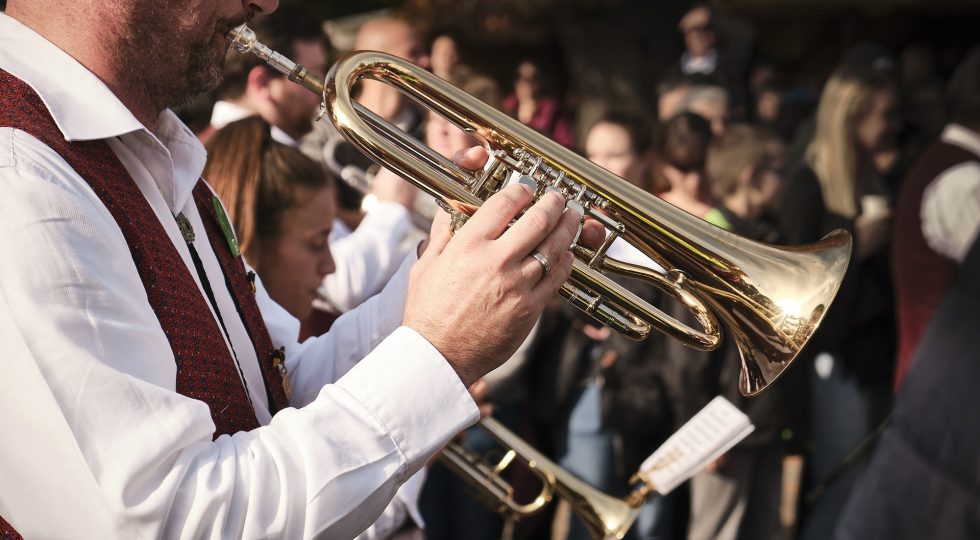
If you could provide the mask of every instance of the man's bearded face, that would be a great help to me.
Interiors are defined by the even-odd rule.
[[[157,0],[134,0],[129,2],[130,10],[126,18],[125,46],[120,48],[117,59],[120,68],[138,83],[151,102],[161,109],[185,103],[199,94],[216,88],[221,81],[225,56],[228,46],[225,34],[249,18],[240,2],[228,0],[179,0],[164,2]]]

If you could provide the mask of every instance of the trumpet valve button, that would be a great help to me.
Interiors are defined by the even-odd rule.
[[[572,244],[577,246],[585,221],[585,211],[584,206],[579,201],[573,200],[568,200],[566,203],[566,211],[576,212],[580,217],[577,230]]]
[[[531,189],[536,199],[540,194],[540,185],[533,177],[515,172],[512,177],[512,181],[518,183],[523,184],[527,186]]]

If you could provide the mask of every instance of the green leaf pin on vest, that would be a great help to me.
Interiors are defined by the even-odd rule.
[[[234,257],[240,256],[240,250],[229,220],[223,206],[220,201],[216,196],[212,195],[212,199],[219,225],[224,235],[232,255]]]

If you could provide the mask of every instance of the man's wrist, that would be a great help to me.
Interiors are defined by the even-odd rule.
[[[411,330],[440,354],[444,358],[446,363],[456,374],[464,386],[468,387],[481,378],[483,374],[474,372],[475,370],[456,361],[455,357],[442,340],[435,339],[431,332],[426,332],[422,325],[411,322],[403,322],[403,326]]]

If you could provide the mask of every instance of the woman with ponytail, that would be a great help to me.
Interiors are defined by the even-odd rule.
[[[259,275],[270,296],[297,319],[303,320],[311,314],[316,292],[325,277],[335,269],[328,242],[336,207],[334,188],[330,179],[321,167],[298,150],[272,140],[269,124],[257,116],[233,122],[215,133],[206,145],[209,155],[204,175],[225,205],[236,234],[243,257]]]
[[[231,123],[214,133],[207,143],[208,159],[204,174],[224,204],[234,228],[243,257],[258,274],[270,297],[298,320],[303,320],[311,315],[318,287],[335,268],[328,241],[336,211],[335,187],[325,169],[298,150],[273,140],[270,133],[270,125],[259,117],[254,116]],[[405,484],[376,523],[357,538],[363,540],[414,538],[419,529],[412,524],[418,494],[425,477],[424,468]]]

